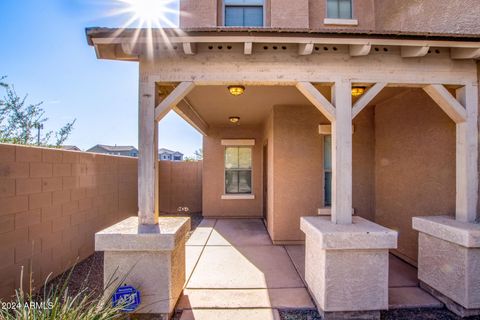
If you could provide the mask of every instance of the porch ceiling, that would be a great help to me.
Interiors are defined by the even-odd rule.
[[[263,123],[275,105],[312,105],[297,88],[293,86],[247,86],[244,94],[240,96],[232,96],[229,92],[226,86],[197,86],[186,98],[189,104],[202,119],[210,126],[221,126],[232,125],[229,121],[229,117],[233,116],[237,116],[241,118],[240,125],[259,125]],[[378,104],[404,92],[410,88],[404,87],[386,87],[368,105],[372,105]],[[331,98],[330,87],[326,86],[315,86],[329,101]],[[353,103],[357,100],[354,98]]]
[[[230,125],[229,117],[233,116],[237,116],[241,118],[240,125],[256,125],[260,124],[266,119],[274,105],[310,105],[310,103],[294,86],[247,86],[243,95],[237,96],[232,96],[229,92],[226,86],[198,86],[188,95],[187,99],[198,114],[211,126],[221,126]]]

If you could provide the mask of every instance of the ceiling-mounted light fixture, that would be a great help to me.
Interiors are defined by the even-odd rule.
[[[355,86],[356,87],[352,87],[351,93],[353,97],[357,97],[362,95],[364,94],[366,89],[365,87]]]
[[[231,116],[230,118],[229,116],[229,121],[234,124],[238,124],[240,120],[240,117],[236,116]]]
[[[228,87],[229,92],[234,96],[238,96],[243,94],[245,90],[245,87],[240,85],[233,85]]]

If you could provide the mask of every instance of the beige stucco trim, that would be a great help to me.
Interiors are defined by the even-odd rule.
[[[222,139],[220,143],[224,146],[254,146],[255,144],[255,139]]]
[[[324,24],[327,25],[340,25],[357,26],[358,24],[358,20],[356,19],[339,19],[325,18],[324,20]]]
[[[222,195],[221,198],[223,200],[253,200],[255,199],[255,195],[251,194],[247,194],[233,195],[227,194],[229,195]]]

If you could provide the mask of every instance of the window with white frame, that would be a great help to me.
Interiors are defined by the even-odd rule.
[[[352,19],[353,16],[352,11],[352,0],[327,0],[327,18],[332,19]]]
[[[262,27],[264,24],[263,20],[264,16],[264,0],[224,0],[225,11],[224,12],[225,26],[234,26],[257,27]]]
[[[225,194],[252,194],[252,148],[247,146],[229,146],[225,148]]]
[[[332,202],[332,135],[325,135],[324,138],[324,207],[330,207]]]

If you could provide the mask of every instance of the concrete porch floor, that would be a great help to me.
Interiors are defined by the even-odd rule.
[[[177,311],[183,311],[181,320],[226,319],[258,319],[275,320],[280,319],[278,309],[314,309],[315,307],[304,283],[304,246],[274,246],[271,241],[263,223],[260,219],[204,219],[193,233],[187,243],[186,250],[186,284],[184,292],[177,306]],[[392,255],[390,261],[390,287],[389,292],[390,308],[442,307],[442,304],[418,287],[416,269]]]

